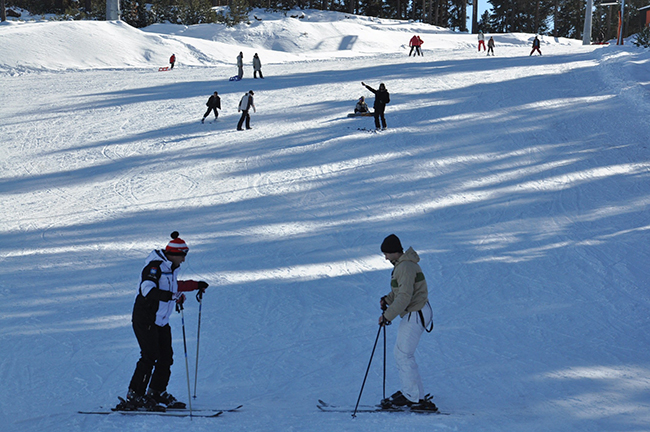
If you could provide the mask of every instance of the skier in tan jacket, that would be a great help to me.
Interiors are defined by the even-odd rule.
[[[379,320],[379,325],[389,325],[398,315],[402,318],[399,325],[394,354],[399,374],[402,389],[381,402],[384,408],[409,406],[414,409],[423,409],[437,411],[437,407],[425,396],[422,382],[414,354],[422,334],[426,328],[432,326],[432,310],[428,300],[428,289],[425,277],[418,263],[420,259],[416,251],[411,248],[404,252],[399,238],[393,233],[384,239],[381,249],[385,256],[394,266],[391,278],[391,292],[380,299],[380,306],[384,311]]]

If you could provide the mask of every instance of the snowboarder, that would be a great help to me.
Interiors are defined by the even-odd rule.
[[[414,35],[411,39],[409,43],[411,49],[409,53],[410,57],[414,50],[416,51],[416,55],[422,56],[423,55],[421,51],[421,46],[423,43],[422,39],[417,35]]]
[[[491,38],[488,41],[488,46],[487,55],[489,56],[491,52],[493,57],[494,55],[494,49],[495,43],[493,37],[489,37]]]
[[[244,130],[241,128],[245,120],[246,123],[246,129],[252,129],[250,126],[250,116],[249,111],[251,107],[255,113],[256,112],[256,108],[254,104],[253,96],[254,94],[253,90],[251,90],[245,94],[240,101],[238,108],[238,112],[243,112],[237,126],[238,131]]]
[[[365,96],[361,96],[358,101],[355,107],[354,112],[357,113],[368,113],[369,109],[364,97]]]
[[[216,90],[209,98],[206,104],[208,108],[203,117],[200,123],[204,123],[205,118],[209,115],[211,111],[214,111],[215,121],[218,117],[218,113],[217,109],[221,109],[220,98]]]
[[[240,81],[243,77],[243,54],[241,51],[237,57],[237,61],[238,73],[237,75]]]
[[[479,31],[478,36],[478,50],[480,53],[482,47],[485,52],[486,49],[485,44],[484,35],[482,31]]]
[[[532,46],[532,50],[529,56],[533,56],[531,55],[536,51],[540,54],[538,55],[542,55],[540,48],[540,41],[537,35],[535,38],[533,41]]]
[[[381,128],[386,130],[387,126],[386,121],[384,115],[386,104],[390,103],[390,96],[384,84],[385,83],[380,83],[378,91],[367,85],[363,82],[360,83],[370,91],[375,94],[375,99],[373,107],[374,109],[374,116],[375,126],[378,131],[380,128],[380,118],[381,120]]]
[[[179,401],[166,391],[173,361],[172,338],[169,320],[176,304],[182,304],[186,298],[183,292],[199,290],[202,294],[208,286],[207,282],[190,280],[184,281],[176,280],[180,265],[184,262],[189,249],[185,242],[180,238],[178,232],[174,231],[171,235],[172,239],[164,250],[153,250],[146,259],[141,275],[132,315],[132,326],[141,351],[141,356],[138,361],[128,389],[127,397],[117,406],[115,410],[163,410],[167,407],[172,408],[184,408],[185,404]]]
[[[255,53],[253,57],[253,62],[254,76],[255,80],[257,77],[257,73],[259,73],[261,79],[264,79],[261,69],[262,64],[257,53]]]
[[[424,330],[431,331],[432,327],[432,310],[428,300],[428,291],[426,279],[418,263],[420,259],[416,251],[411,248],[404,252],[399,238],[392,233],[383,240],[381,248],[386,260],[390,261],[394,267],[391,277],[391,292],[380,299],[380,306],[383,312],[379,319],[379,325],[385,326],[399,316],[402,318],[398,327],[396,344],[394,350],[394,355],[401,383],[401,389],[386,399],[382,400],[382,407],[387,408],[399,406],[408,406],[437,411],[437,407],[425,396],[422,382],[414,355],[421,336]]]
[[[176,61],[176,59],[175,54],[172,54],[169,60],[170,65],[170,69],[173,69],[174,65]]]

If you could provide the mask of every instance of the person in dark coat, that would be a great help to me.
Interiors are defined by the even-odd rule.
[[[220,98],[217,91],[215,91],[213,95],[210,96],[206,104],[208,108],[203,117],[200,123],[204,123],[205,118],[209,115],[211,111],[214,111],[215,119],[215,121],[218,117],[218,113],[217,109],[221,109]]]
[[[534,40],[533,40],[531,53],[528,55],[531,56],[536,51],[540,54],[538,55],[542,55],[540,48],[540,41],[538,37],[536,35]]]
[[[387,125],[384,114],[385,109],[386,105],[390,102],[390,98],[389,93],[385,87],[384,83],[380,83],[378,91],[362,82],[360,83],[375,95],[375,99],[373,107],[374,109],[374,114],[375,126],[378,131],[380,128],[380,118],[381,120],[381,129],[386,129]]]
[[[259,78],[264,79],[261,69],[262,65],[258,55],[256,52],[253,57],[253,63],[254,75],[253,73],[255,80],[257,77],[258,72],[260,77]]]
[[[493,57],[494,55],[494,49],[495,43],[493,37],[489,37],[491,38],[488,41],[488,48],[487,55],[489,56],[491,52]]]
[[[175,53],[174,55],[173,53],[169,60],[170,66],[171,64],[170,69],[173,69],[174,65],[176,61]]]

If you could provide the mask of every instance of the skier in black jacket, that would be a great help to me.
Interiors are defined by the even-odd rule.
[[[182,304],[185,299],[184,292],[198,290],[203,293],[208,286],[207,282],[188,280],[182,281],[177,279],[180,266],[184,261],[189,248],[175,230],[171,235],[172,239],[165,249],[152,251],[147,258],[141,274],[132,315],[133,329],[140,348],[140,356],[130,383],[127,396],[114,410],[121,411],[142,410],[163,411],[167,408],[185,408],[185,404],[178,401],[166,391],[171,372],[171,366],[173,362],[172,338],[169,320],[176,304]]]
[[[204,123],[205,118],[209,115],[211,111],[214,111],[215,117],[215,121],[218,117],[218,113],[217,109],[221,109],[220,98],[217,91],[215,91],[213,95],[210,96],[206,104],[208,108],[203,117],[200,123]]]
[[[360,83],[370,91],[375,94],[374,109],[374,114],[375,126],[378,131],[380,128],[380,118],[381,120],[381,129],[386,129],[387,127],[386,121],[384,115],[386,104],[390,103],[390,98],[389,93],[386,89],[384,83],[380,83],[378,91],[376,90],[362,82]]]

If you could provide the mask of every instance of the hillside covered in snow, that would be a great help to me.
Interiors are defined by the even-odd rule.
[[[0,423],[5,432],[156,431],[181,428],[190,431],[647,431],[650,412],[649,220],[650,52],[631,46],[584,46],[577,40],[542,38],[542,56],[529,56],[533,34],[494,34],[496,57],[477,52],[476,37],[422,24],[306,10],[304,19],[256,10],[250,25],[153,26],[140,31],[120,22],[15,21],[0,23],[0,228],[3,240],[0,249]],[[139,273],[150,250],[164,247],[175,229],[191,247],[181,277],[211,283],[203,301],[195,408],[229,408],[243,403],[242,410],[213,419],[82,415],[77,411],[110,408],[125,394],[139,354],[130,319]],[[391,268],[378,247],[391,232],[418,251],[429,286],[435,329],[422,337],[417,356],[425,386],[445,415],[322,413],[315,407],[318,399],[348,407],[355,404],[377,331],[380,297],[388,293]],[[391,93],[386,131],[375,133],[372,118],[348,118],[358,97],[375,98],[360,82],[376,87],[382,81]],[[188,400],[181,318],[171,317],[175,357],[169,389],[180,400]],[[192,391],[197,350],[198,302],[190,295],[184,313]],[[366,406],[382,399],[382,346],[378,347],[361,401]],[[236,132],[238,101],[248,89],[256,92],[251,131]],[[399,386],[392,351],[397,326],[388,327],[387,393]],[[217,90],[223,102],[219,120],[200,123],[207,97]],[[424,57],[408,57],[408,40],[416,33],[424,40]],[[238,52],[244,53],[245,79],[232,82]],[[252,79],[252,54],[261,56],[265,79]],[[178,59],[174,70],[159,72],[173,52]]]

